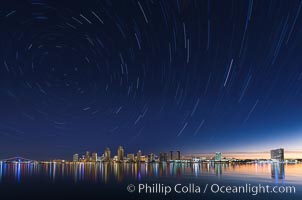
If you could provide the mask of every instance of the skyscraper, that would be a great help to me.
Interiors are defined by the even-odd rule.
[[[124,150],[122,146],[120,146],[118,147],[117,156],[117,161],[122,161],[124,158]]]
[[[85,159],[86,163],[88,161],[90,161],[90,152],[88,151],[86,151]]]
[[[78,162],[79,160],[79,155],[78,154],[74,154],[73,157],[73,162]]]
[[[173,151],[170,151],[170,154],[169,159],[172,160],[173,160]]]
[[[282,148],[278,148],[280,149],[275,149],[271,150],[271,159],[274,161],[283,162],[284,160],[284,149]]]
[[[150,162],[155,162],[155,155],[152,153],[147,156],[147,161]]]
[[[92,154],[91,161],[96,162],[97,162],[97,153],[95,152],[93,153]]]
[[[110,161],[111,157],[111,152],[109,148],[108,147],[105,149],[104,158],[105,156],[104,160],[106,161]]]
[[[137,153],[137,156],[136,161],[138,162],[142,161],[141,160],[142,153],[140,149]]]
[[[222,157],[222,156],[221,152],[216,152],[215,159],[215,161],[221,161]]]
[[[177,155],[176,160],[180,160],[181,159],[180,156],[180,151],[177,151]]]
[[[161,151],[159,158],[160,162],[167,162],[168,158],[167,153],[162,153]]]
[[[134,159],[135,155],[133,154],[127,154],[127,160],[130,162],[134,162]]]

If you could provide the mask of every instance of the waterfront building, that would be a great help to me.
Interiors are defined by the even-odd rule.
[[[86,162],[90,161],[91,158],[90,153],[89,151],[86,151],[85,160]]]
[[[147,162],[147,156],[142,155],[140,158],[140,161],[143,162]]]
[[[147,158],[147,162],[155,162],[155,155],[152,153],[148,155]]]
[[[79,160],[79,155],[78,154],[74,154],[73,157],[73,162],[78,162]]]
[[[180,151],[177,151],[177,155],[176,160],[181,160]]]
[[[91,161],[96,162],[97,162],[98,157],[97,159],[97,153],[95,152],[93,153],[92,154]]]
[[[203,160],[199,157],[192,157],[192,162],[201,162]]]
[[[173,151],[170,151],[169,160],[173,160]]]
[[[161,152],[159,156],[159,161],[162,162],[167,162],[168,158],[168,157],[167,153],[163,153]]]
[[[83,162],[87,159],[85,159],[85,155],[82,155],[80,159],[81,162]]]
[[[117,156],[117,161],[123,161],[124,157],[124,148],[121,146],[118,147]]]
[[[110,161],[111,157],[111,153],[110,148],[107,147],[105,150],[104,155],[104,161]]]
[[[284,149],[282,148],[278,148],[280,149],[274,149],[270,151],[271,155],[271,159],[274,161],[280,162],[284,162]]]
[[[142,154],[141,150],[140,149],[137,153],[136,161],[139,162],[143,160],[141,160]]]
[[[216,152],[215,159],[215,161],[221,161],[222,160],[222,156],[221,152]]]
[[[135,158],[135,155],[133,154],[127,154],[127,160],[130,162],[134,162]]]

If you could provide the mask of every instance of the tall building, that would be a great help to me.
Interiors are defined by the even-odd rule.
[[[276,161],[283,162],[284,160],[284,149],[282,148],[278,148],[280,149],[274,149],[270,151],[271,155],[271,159],[274,161]]]
[[[90,153],[91,152],[87,151],[86,150],[85,161],[90,161]]]
[[[170,151],[169,160],[173,160],[173,151]]]
[[[109,148],[107,147],[105,150],[104,156],[104,160],[106,161],[110,161],[111,157],[111,152]]]
[[[133,154],[127,154],[127,158],[129,160],[127,161],[134,162],[135,155]]]
[[[155,155],[152,153],[147,156],[147,161],[150,162],[155,162]]]
[[[73,157],[73,162],[78,162],[79,160],[79,155],[78,154],[74,154]]]
[[[117,161],[122,161],[124,158],[124,150],[122,146],[120,146],[118,147],[117,156]]]
[[[147,161],[148,157],[149,156],[146,156],[142,155],[140,159],[141,162],[147,162],[148,160]]]
[[[92,154],[91,161],[96,162],[97,162],[97,153],[95,152],[93,153]]]
[[[221,161],[222,157],[222,156],[221,152],[216,152],[215,159],[215,161]]]
[[[137,162],[140,162],[141,161],[142,153],[140,149],[137,153],[137,159],[136,157]]]
[[[168,158],[168,157],[167,153],[163,153],[161,152],[159,156],[159,161],[162,162],[167,162]]]
[[[180,151],[177,151],[177,155],[176,160],[181,160],[180,155]]]

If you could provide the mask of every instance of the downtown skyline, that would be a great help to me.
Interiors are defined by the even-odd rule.
[[[147,156],[152,154],[156,156],[160,157],[160,155],[165,153],[168,158],[172,157],[171,156],[171,152],[172,152],[172,156],[173,158],[178,157],[182,159],[188,159],[196,157],[210,158],[214,157],[215,154],[219,153],[223,155],[222,158],[229,158],[244,159],[242,160],[249,159],[253,159],[251,160],[260,159],[270,159],[271,157],[270,150],[268,150],[260,152],[243,152],[245,151],[237,152],[218,152],[220,151],[212,152],[182,152],[178,150],[174,150],[155,152],[156,151],[146,152],[142,151],[142,149],[138,149],[137,152],[133,152],[125,151],[124,147],[120,145],[117,149],[111,149],[108,147],[106,147],[104,152],[99,152],[95,151],[91,152],[87,149],[85,154],[80,154],[76,153],[77,156],[79,160],[85,160],[88,152],[88,155],[92,153],[93,154],[98,155],[98,157],[107,157],[108,155],[107,151],[109,151],[109,158],[112,159],[115,157],[119,157],[118,153],[120,148],[121,147],[122,147],[123,151],[124,158],[128,157],[128,155],[132,155],[137,156],[139,151],[141,156]],[[302,151],[291,151],[285,150],[284,153],[284,158],[287,159],[302,159]],[[66,160],[70,160],[70,157]]]

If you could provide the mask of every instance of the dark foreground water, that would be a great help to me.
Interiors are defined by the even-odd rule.
[[[150,164],[122,163],[105,163],[91,164],[87,163],[69,164],[47,163],[34,164],[16,163],[10,164],[0,163],[0,199],[87,199],[174,199],[261,199],[302,199],[302,164],[211,164],[207,163],[201,164],[192,164],[168,163],[162,164],[154,163]]]

